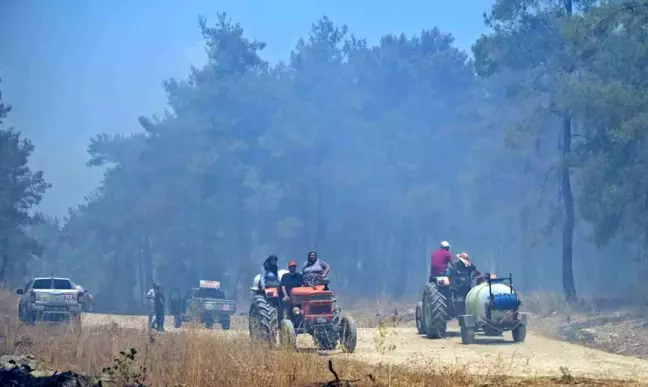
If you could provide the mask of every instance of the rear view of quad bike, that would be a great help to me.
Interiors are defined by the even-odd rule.
[[[465,314],[465,297],[473,286],[473,282],[472,273],[459,270],[453,270],[450,276],[441,276],[431,277],[429,282],[426,284],[423,292],[422,301],[417,304],[416,311],[416,324],[418,333],[434,339],[441,338],[446,335],[448,321],[456,318],[461,315]]]

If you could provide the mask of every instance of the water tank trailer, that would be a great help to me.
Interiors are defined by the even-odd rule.
[[[493,279],[490,273],[485,274],[486,281],[472,288],[467,295],[465,299],[466,314],[458,316],[463,344],[474,344],[475,332],[482,332],[487,336],[499,336],[505,331],[512,331],[513,342],[524,342],[526,335],[526,330],[528,317],[526,313],[518,312],[522,303],[512,284],[512,273],[507,277]]]

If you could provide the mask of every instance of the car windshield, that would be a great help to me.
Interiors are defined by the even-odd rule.
[[[205,298],[222,299],[226,299],[226,296],[223,290],[219,289],[209,288],[200,288],[196,291],[195,296],[197,298]]]
[[[73,285],[70,280],[64,279],[36,279],[33,284],[32,288],[38,290],[54,289],[59,290],[70,290],[74,289]]]

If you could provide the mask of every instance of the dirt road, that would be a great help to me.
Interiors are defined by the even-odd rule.
[[[648,383],[648,361],[635,358],[612,354],[564,342],[549,339],[529,332],[526,342],[521,344],[513,344],[509,333],[505,333],[503,338],[477,337],[475,344],[466,346],[461,344],[456,325],[451,325],[449,338],[438,340],[430,340],[418,335],[414,327],[402,327],[388,328],[381,332],[374,328],[360,328],[357,351],[353,354],[344,354],[339,351],[332,352],[331,356],[346,356],[372,363],[381,363],[405,364],[424,367],[460,366],[465,367],[472,373],[498,375],[502,374],[520,376],[561,376],[561,366],[572,375],[601,378],[633,379]],[[84,325],[97,325],[114,323],[124,327],[145,329],[146,317],[137,317],[89,314],[84,317]],[[222,331],[217,328],[204,333],[228,336],[248,336],[242,321],[234,324],[232,331]],[[299,336],[299,347],[312,347],[312,342],[308,336]],[[166,325],[172,325],[172,319],[168,317]],[[170,332],[177,330],[169,327]]]

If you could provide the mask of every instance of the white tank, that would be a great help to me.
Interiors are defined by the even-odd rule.
[[[256,275],[253,281],[253,285],[250,289],[253,291],[258,291],[259,289],[259,284],[261,276],[261,274],[257,274],[259,275]],[[290,271],[283,269],[279,269],[278,271],[278,276],[280,281],[282,277],[282,276]]]
[[[489,287],[487,282],[483,282],[470,290],[465,299],[466,313],[474,316],[476,324],[486,319],[486,306],[489,301]],[[493,295],[502,294],[510,294],[512,289],[508,284],[500,282],[491,284],[491,290]],[[491,310],[491,320],[493,323],[497,323],[510,313],[510,311],[504,310]],[[515,294],[514,289],[513,292]]]

